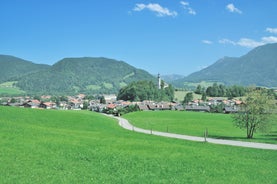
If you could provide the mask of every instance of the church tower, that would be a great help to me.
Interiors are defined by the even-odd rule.
[[[158,76],[158,89],[161,89],[161,78],[159,73]]]

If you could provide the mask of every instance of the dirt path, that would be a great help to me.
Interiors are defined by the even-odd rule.
[[[149,134],[166,137],[193,141],[204,142],[206,141],[207,142],[215,144],[227,145],[234,146],[244,147],[260,149],[277,150],[277,145],[275,144],[260,143],[248,142],[241,141],[227,140],[220,139],[208,138],[193,136],[184,135],[171,133],[162,132],[149,130],[144,129],[136,127],[130,124],[126,119],[119,117],[113,117],[119,120],[119,125],[125,129],[133,131],[142,133]]]

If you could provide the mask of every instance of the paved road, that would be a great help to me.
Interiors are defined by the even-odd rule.
[[[254,148],[260,149],[277,150],[277,145],[275,144],[258,143],[250,142],[238,141],[230,140],[216,139],[212,138],[208,138],[193,136],[183,135],[171,133],[162,132],[149,130],[144,129],[136,127],[130,124],[126,119],[119,117],[113,117],[117,119],[118,119],[119,123],[120,126],[128,130],[129,130],[142,133],[149,134],[166,137],[193,141],[204,142],[206,141],[207,142],[215,144],[227,145],[243,147]]]

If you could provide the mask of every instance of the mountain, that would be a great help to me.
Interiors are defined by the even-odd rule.
[[[163,80],[168,83],[169,83],[176,80],[184,78],[184,75],[174,74],[170,74],[172,75],[163,75],[161,76],[162,80]]]
[[[238,58],[232,57],[224,57],[208,67],[197,72],[193,73],[186,77],[182,79],[174,82],[176,84],[193,83],[197,83],[202,81],[211,82],[221,82],[227,85],[243,85],[245,86],[252,85],[268,87],[277,87],[277,43],[260,46],[255,48],[245,55]]]
[[[120,88],[126,85],[131,82],[141,80],[155,80],[155,77],[143,70],[138,69],[122,61],[112,60],[114,59],[100,58],[85,57],[81,58],[66,58],[56,63],[47,70],[36,73],[29,74],[19,79],[17,85],[21,89],[29,93],[34,94],[63,94],[86,93],[90,94],[95,93],[117,93]]]
[[[42,71],[50,68],[50,66],[48,65],[40,64],[36,64],[29,61],[24,60],[19,58],[7,55],[0,55],[0,66],[1,70],[0,75],[0,83],[7,81],[10,81],[17,80],[23,76],[28,74],[35,73],[39,71]]]

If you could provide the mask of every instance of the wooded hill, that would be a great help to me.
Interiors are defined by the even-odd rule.
[[[227,85],[240,85],[247,86],[252,85],[268,87],[277,87],[277,43],[273,44],[269,44],[262,46],[257,47],[245,55],[238,58],[232,57],[224,57],[208,67],[197,72],[193,73],[186,77],[180,80],[175,81],[174,84],[183,87],[185,82],[197,83],[202,81],[211,82],[216,82],[223,83]]]
[[[30,72],[16,70],[9,71],[12,67],[2,66],[15,76],[3,78],[2,81],[13,80],[17,81],[16,86],[30,94],[64,94],[87,93],[117,93],[121,87],[125,86],[130,82],[142,80],[148,80],[152,81],[157,80],[152,75],[145,71],[134,67],[122,61],[112,60],[114,59],[100,58],[85,57],[81,58],[66,58],[56,63],[52,66],[47,66],[38,72],[29,68]],[[31,62],[27,63],[23,62],[19,68],[28,68]],[[12,65],[15,61],[8,61]],[[1,59],[0,57],[0,63],[4,63]]]
[[[0,83],[8,81],[16,81],[22,77],[23,76],[30,74],[35,73],[40,71],[49,69],[51,67],[48,65],[40,64],[36,64],[32,62],[21,59],[16,57],[5,55],[0,55],[0,70],[1,68],[0,77]]]

